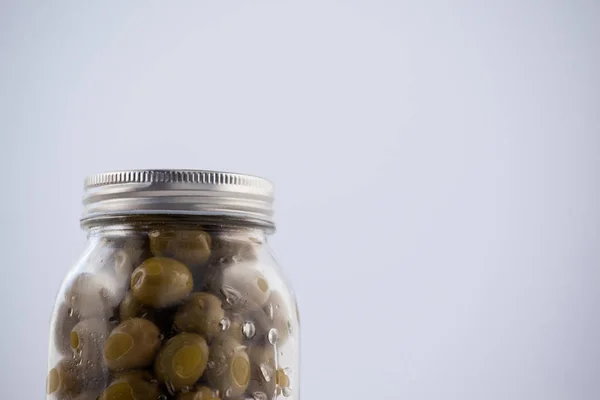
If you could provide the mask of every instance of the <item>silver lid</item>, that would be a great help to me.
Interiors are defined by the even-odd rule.
[[[84,225],[95,219],[104,217],[148,214],[221,216],[235,218],[273,227],[273,186],[271,182],[258,177],[234,173],[198,170],[132,170],[104,173],[88,176],[85,181],[83,201],[84,211],[80,222]]]

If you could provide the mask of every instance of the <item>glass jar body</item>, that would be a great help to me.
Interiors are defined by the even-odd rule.
[[[176,220],[140,220],[133,222],[108,223],[90,228],[87,247],[81,259],[65,278],[56,300],[50,329],[48,399],[105,400],[116,398],[144,400],[257,399],[299,399],[299,324],[296,302],[292,291],[274,259],[267,243],[265,231],[260,228]]]

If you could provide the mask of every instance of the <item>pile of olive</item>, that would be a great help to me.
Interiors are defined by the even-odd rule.
[[[289,315],[282,297],[270,288],[268,281],[256,268],[254,244],[196,230],[162,230],[149,232],[148,239],[137,243],[131,248],[124,246],[107,256],[109,266],[93,273],[83,273],[75,278],[56,312],[53,329],[56,349],[63,357],[48,374],[48,393],[60,400],[208,400],[257,398],[272,399],[281,393],[289,394],[289,377],[277,363],[276,348],[285,343],[289,335]]]

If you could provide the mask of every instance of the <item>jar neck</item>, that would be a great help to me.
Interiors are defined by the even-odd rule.
[[[274,227],[268,227],[248,221],[236,219],[227,219],[216,216],[184,216],[154,215],[150,216],[131,215],[98,219],[82,224],[82,228],[87,231],[88,237],[104,237],[138,235],[142,235],[155,230],[171,229],[184,230],[200,230],[208,232],[218,232],[259,243],[265,242],[268,235],[274,232]]]

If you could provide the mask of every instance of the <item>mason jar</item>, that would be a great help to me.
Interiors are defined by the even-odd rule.
[[[269,247],[267,237],[274,232],[272,184],[262,178],[232,173],[191,170],[134,170],[99,174],[87,178],[84,187],[82,226],[88,237],[87,245],[79,261],[67,274],[57,296],[51,322],[47,387],[47,399],[66,400],[124,400],[299,399],[299,324],[296,300]]]

